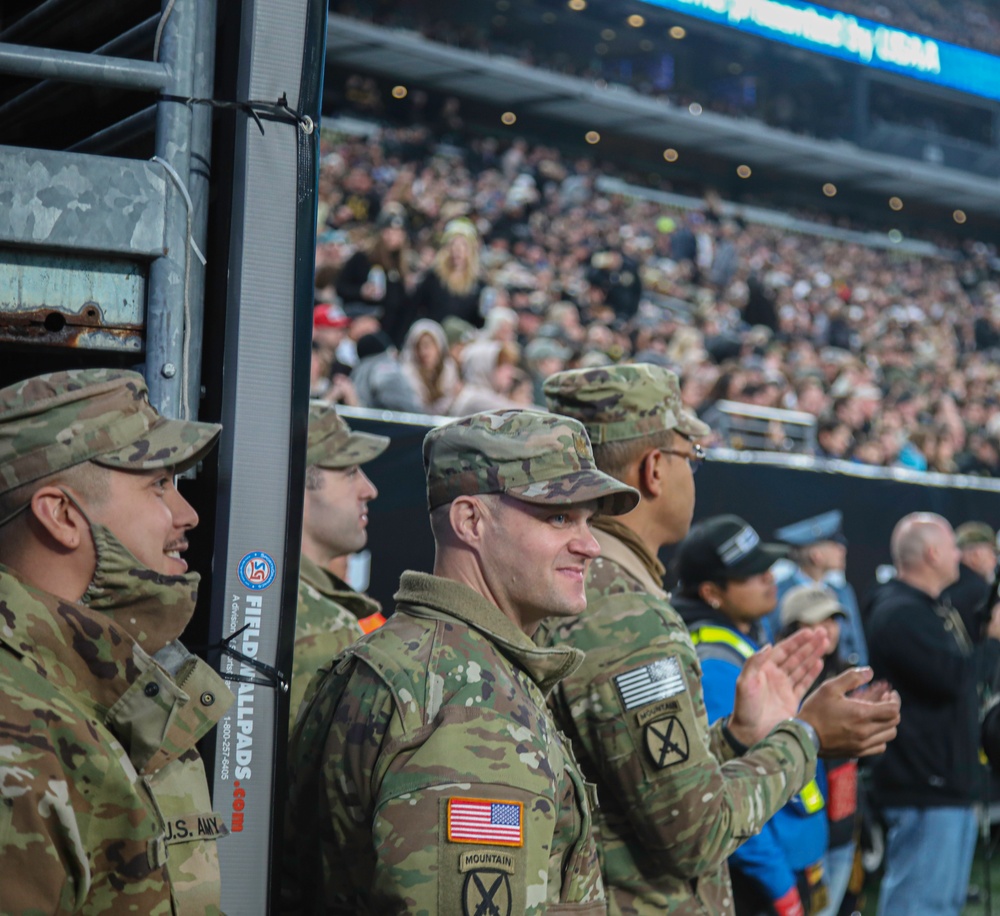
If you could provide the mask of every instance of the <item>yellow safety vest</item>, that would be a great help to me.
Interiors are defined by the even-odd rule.
[[[755,651],[748,641],[744,639],[736,633],[726,628],[712,625],[704,625],[691,632],[692,643],[696,646],[703,644],[720,644],[725,645],[734,650],[745,660],[751,657]],[[798,794],[798,798],[803,808],[807,814],[813,814],[825,808],[825,802],[815,778],[802,788]]]

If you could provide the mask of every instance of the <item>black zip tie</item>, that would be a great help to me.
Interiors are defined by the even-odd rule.
[[[246,655],[233,647],[230,643],[250,627],[249,623],[238,630],[214,644],[198,647],[192,651],[208,653],[213,652],[223,653],[251,667],[265,675],[266,680],[246,676],[238,674],[218,672],[224,679],[274,688],[284,693],[288,693],[289,685],[285,675],[276,668],[257,659]]]
[[[203,104],[217,109],[238,110],[253,118],[263,137],[265,133],[263,119],[295,124],[307,134],[311,134],[314,128],[314,122],[309,116],[300,114],[289,107],[286,94],[284,92],[276,102],[259,100],[239,101],[231,101],[161,94],[160,99],[190,106],[194,104]]]

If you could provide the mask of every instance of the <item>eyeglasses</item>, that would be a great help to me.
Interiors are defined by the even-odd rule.
[[[663,454],[673,455],[686,459],[693,475],[697,473],[702,464],[706,459],[707,455],[704,449],[700,444],[686,440],[690,442],[691,448],[690,452],[682,452],[677,450],[663,449],[658,450]]]

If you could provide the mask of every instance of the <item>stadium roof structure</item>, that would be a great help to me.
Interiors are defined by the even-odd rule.
[[[661,99],[648,98],[626,86],[603,85],[531,67],[506,57],[490,56],[433,42],[413,31],[390,29],[331,14],[328,27],[327,62],[425,89],[516,110],[519,118],[528,116],[583,126],[611,135],[694,150],[823,183],[832,182],[844,190],[889,196],[896,195],[950,212],[959,209],[995,220],[1000,204],[1000,182],[946,167],[864,150],[849,141],[819,140],[764,125],[756,120],[740,119],[708,111],[696,114]]]

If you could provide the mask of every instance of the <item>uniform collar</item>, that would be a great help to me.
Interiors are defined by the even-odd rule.
[[[29,585],[11,569],[0,565],[0,641],[59,689],[71,691],[75,699],[93,709],[101,719],[140,674],[136,651],[149,658],[131,636],[115,624],[111,618],[77,603],[69,602]]]
[[[152,772],[187,751],[216,724],[234,699],[222,679],[205,663],[174,642],[162,651],[173,670],[169,673],[106,615],[32,587],[8,568],[0,565],[0,642],[58,690],[72,695],[74,704],[86,710],[109,729],[125,748],[133,764],[139,771]]]
[[[577,669],[584,659],[583,653],[570,647],[540,648],[495,605],[478,592],[459,582],[418,572],[408,571],[402,575],[399,590],[393,598],[408,612],[421,617],[420,608],[426,608],[459,619],[472,628],[482,633],[506,655],[528,673],[545,695],[554,685]]]
[[[667,594],[662,584],[665,569],[658,559],[652,555],[646,546],[634,532],[616,519],[603,516],[599,516],[594,523],[594,536],[601,548],[601,559],[616,563],[634,578],[650,593],[662,600],[667,600]]]
[[[300,577],[303,582],[313,588],[322,595],[343,606],[359,619],[381,612],[381,605],[373,599],[352,589],[349,585],[333,573],[323,568],[303,554],[300,558]]]

